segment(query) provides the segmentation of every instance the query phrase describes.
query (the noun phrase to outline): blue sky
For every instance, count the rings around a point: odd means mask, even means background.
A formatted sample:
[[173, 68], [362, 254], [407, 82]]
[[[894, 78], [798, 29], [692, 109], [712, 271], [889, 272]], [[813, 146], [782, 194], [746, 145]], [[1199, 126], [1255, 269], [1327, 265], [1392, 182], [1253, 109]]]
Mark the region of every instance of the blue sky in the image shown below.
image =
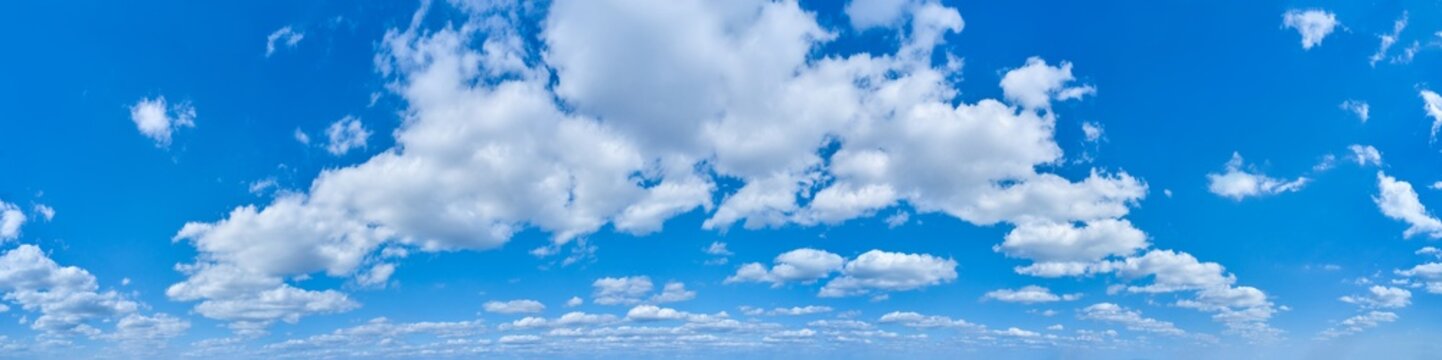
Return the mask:
[[1439, 353], [1442, 282], [1442, 224], [1432, 210], [1442, 202], [1437, 124], [1442, 124], [1442, 73], [1442, 5], [1429, 2], [1250, 2], [1170, 3], [912, 0], [673, 2], [576, 1], [315, 2], [7, 4], [0, 25], [10, 37], [0, 92], [0, 309], [0, 358], [146, 357], [454, 358], [1427, 358]]

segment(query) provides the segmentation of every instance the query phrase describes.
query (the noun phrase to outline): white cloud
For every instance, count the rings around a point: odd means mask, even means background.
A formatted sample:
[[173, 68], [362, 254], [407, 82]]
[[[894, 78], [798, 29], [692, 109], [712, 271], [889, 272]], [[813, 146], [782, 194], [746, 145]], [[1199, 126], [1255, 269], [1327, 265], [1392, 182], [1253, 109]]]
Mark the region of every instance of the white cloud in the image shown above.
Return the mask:
[[1104, 137], [1104, 130], [1100, 124], [1092, 122], [1083, 122], [1082, 127], [1084, 138], [1087, 142], [1096, 142]]
[[1338, 106], [1342, 109], [1352, 113], [1358, 117], [1364, 124], [1370, 118], [1370, 107], [1367, 102], [1358, 100], [1352, 100], [1348, 99]]
[[[301, 193], [278, 196], [268, 204], [237, 207], [218, 221], [189, 223], [176, 236], [198, 250], [181, 289], [218, 282], [219, 291], [191, 291], [183, 298], [202, 301], [207, 313], [255, 325], [358, 306], [337, 290], [301, 289], [283, 280], [317, 273], [351, 278], [373, 268], [375, 251], [393, 244], [428, 252], [496, 249], [521, 230], [547, 233], [556, 247], [605, 228], [640, 235], [659, 231], [667, 219], [698, 209], [708, 215], [702, 227], [723, 231], [740, 222], [746, 228], [840, 223], [901, 205], [919, 214], [942, 213], [979, 225], [1043, 222], [1063, 224], [1121, 218], [1146, 194], [1146, 184], [1126, 173], [1095, 169], [1078, 181], [1042, 171], [1064, 157], [1054, 138], [1056, 119], [1048, 104], [1093, 93], [1095, 87], [1075, 84], [1070, 62], [1052, 66], [1037, 57], [1003, 75], [1003, 98], [961, 102], [952, 82], [961, 67], [932, 65], [934, 47], [964, 25], [957, 11], [931, 1], [901, 7], [903, 23], [894, 53], [863, 53], [814, 60], [813, 51], [839, 35], [826, 30], [795, 2], [716, 2], [676, 1], [645, 5], [599, 1], [556, 1], [546, 13], [538, 45], [527, 44], [516, 32], [510, 7], [461, 7], [468, 17], [435, 30], [420, 27], [426, 11], [417, 12], [413, 26], [391, 30], [381, 42], [376, 64], [402, 105], [403, 122], [393, 133], [396, 145], [357, 165], [326, 170]], [[913, 288], [954, 279], [954, 268], [897, 279], [848, 272], [825, 286], [828, 290], [852, 292]], [[262, 317], [228, 314], [206, 304], [252, 305], [266, 291], [286, 292], [300, 299]], [[777, 269], [748, 263], [754, 281], [780, 283]], [[739, 189], [717, 187], [717, 178], [738, 180]], [[635, 305], [645, 296], [614, 298]], [[838, 144], [830, 159], [819, 149]]]
[[366, 147], [367, 140], [371, 134], [370, 130], [365, 129], [360, 121], [360, 119], [352, 116], [347, 116], [329, 125], [326, 132], [328, 140], [326, 147], [327, 151], [334, 155], [342, 155], [353, 149]]
[[579, 306], [584, 304], [584, 300], [578, 296], [574, 296], [568, 300], [565, 304], [568, 307], [574, 307]]
[[1052, 100], [1063, 100], [1076, 99], [1095, 93], [1095, 88], [1088, 85], [1067, 88], [1066, 84], [1074, 80], [1071, 63], [1063, 61], [1059, 67], [1052, 67], [1039, 57], [1032, 57], [1027, 59], [1026, 63], [1023, 67], [1009, 71], [1004, 75], [1000, 83], [1006, 99], [1025, 108], [1049, 108]]
[[910, 0], [855, 0], [848, 2], [844, 10], [853, 28], [860, 30], [876, 27], [890, 27], [895, 25], [904, 18], [906, 7], [915, 6], [918, 1]]
[[240, 334], [251, 335], [263, 333], [264, 327], [277, 320], [295, 323], [304, 315], [346, 312], [360, 306], [344, 294], [333, 290], [308, 290], [294, 287], [278, 277], [255, 274], [234, 265], [201, 263], [176, 267], [187, 275], [187, 279], [168, 288], [165, 294], [173, 300], [184, 301], [202, 300], [195, 308], [195, 312], [208, 318], [231, 321], [230, 326]]
[[1347, 335], [1358, 333], [1368, 329], [1376, 327], [1383, 323], [1395, 322], [1399, 317], [1393, 312], [1371, 311], [1367, 313], [1351, 317], [1342, 321], [1336, 326], [1323, 331], [1319, 336], [1320, 339], [1331, 339]]
[[1245, 169], [1245, 164], [1240, 154], [1234, 152], [1231, 159], [1226, 163], [1226, 173], [1212, 173], [1207, 175], [1209, 182], [1209, 191], [1215, 194], [1238, 201], [1248, 197], [1271, 195], [1299, 190], [1311, 180], [1305, 177], [1300, 177], [1294, 180], [1286, 180], [1269, 177], [1259, 172], [1255, 172]]
[[623, 277], [617, 278], [609, 277], [598, 279], [593, 282], [594, 291], [593, 302], [603, 305], [634, 304], [641, 302], [645, 295], [651, 292], [654, 287], [649, 277], [643, 276]]
[[911, 254], [871, 250], [846, 263], [839, 277], [831, 280], [823, 286], [818, 295], [824, 297], [840, 297], [861, 295], [876, 291], [900, 291], [911, 290], [953, 281], [957, 276], [955, 261], [926, 254]]
[[293, 136], [296, 141], [300, 143], [305, 145], [309, 145], [311, 141], [310, 136], [303, 131], [299, 128], [296, 128], [293, 132]]
[[993, 247], [994, 251], [1005, 253], [1009, 257], [1032, 259], [1034, 264], [1017, 269], [1019, 273], [1048, 277], [1079, 275], [1088, 271], [1092, 263], [1110, 256], [1128, 256], [1148, 246], [1146, 234], [1135, 228], [1126, 220], [1104, 219], [1084, 223], [1081, 228], [1071, 224], [1036, 222], [1022, 223], [1007, 234], [1003, 243]]
[[669, 308], [663, 308], [652, 305], [639, 305], [629, 310], [626, 315], [626, 319], [634, 321], [649, 321], [672, 320], [680, 320], [690, 317], [689, 313], [684, 312]]
[[530, 313], [537, 313], [543, 311], [545, 308], [544, 304], [534, 300], [524, 299], [519, 300], [501, 301], [490, 301], [485, 303], [483, 307], [485, 311], [493, 313], [507, 314]]
[[1424, 109], [1427, 115], [1433, 118], [1433, 122], [1431, 126], [1430, 137], [1435, 142], [1437, 131], [1442, 128], [1442, 97], [1430, 90], [1422, 89], [1419, 93], [1424, 101]]
[[726, 279], [724, 283], [751, 282], [770, 282], [776, 287], [788, 282], [811, 282], [828, 276], [833, 272], [841, 269], [845, 261], [841, 256], [826, 251], [808, 248], [803, 248], [786, 252], [777, 256], [774, 260], [774, 265], [769, 270], [759, 263], [750, 263], [742, 265], [735, 274]]
[[780, 307], [768, 310], [743, 306], [741, 311], [749, 315], [787, 316], [798, 316], [809, 315], [832, 312], [834, 309], [827, 306], [808, 305], [806, 306], [783, 308]]
[[1431, 262], [1417, 265], [1409, 269], [1403, 270], [1395, 270], [1394, 273], [1401, 276], [1419, 278], [1429, 293], [1438, 294], [1442, 294], [1442, 262]]
[[1372, 198], [1384, 215], [1390, 218], [1406, 222], [1409, 226], [1403, 233], [1404, 237], [1411, 237], [1418, 234], [1424, 234], [1432, 238], [1442, 237], [1442, 221], [1431, 215], [1418, 198], [1410, 183], [1393, 178], [1379, 171], [1377, 176], [1378, 180], [1379, 195]]
[[735, 274], [726, 279], [724, 283], [767, 282], [777, 287], [790, 282], [811, 283], [837, 273], [841, 274], [826, 283], [818, 294], [823, 297], [839, 297], [863, 295], [876, 291], [905, 291], [952, 281], [956, 278], [956, 261], [925, 254], [908, 254], [871, 250], [849, 261], [836, 254], [816, 249], [802, 248], [779, 255], [770, 269], [759, 263], [750, 263], [742, 265]]
[[1374, 67], [1377, 62], [1385, 59], [1387, 52], [1396, 42], [1402, 31], [1406, 28], [1408, 21], [1408, 16], [1405, 11], [1400, 18], [1394, 22], [1393, 31], [1388, 34], [1378, 34], [1380, 42], [1378, 51], [1369, 58], [1369, 64]]
[[277, 44], [292, 48], [297, 46], [299, 42], [303, 40], [305, 34], [294, 30], [291, 26], [285, 26], [273, 32], [267, 36], [266, 49], [266, 57], [270, 57], [277, 50]]
[[1000, 289], [988, 292], [984, 296], [983, 298], [1006, 302], [1029, 304], [1063, 301], [1072, 301], [1081, 298], [1081, 294], [1066, 294], [1060, 295], [1054, 294], [1047, 288], [1034, 285], [1029, 285], [1016, 290], [1008, 289]]
[[[137, 314], [142, 305], [115, 291], [101, 291], [95, 277], [86, 270], [72, 266], [61, 266], [51, 259], [35, 245], [23, 244], [0, 255], [0, 292], [6, 300], [18, 305], [25, 311], [39, 314], [29, 322], [30, 327], [48, 336], [66, 337], [76, 335], [105, 338], [120, 341], [128, 347], [152, 345], [176, 336], [189, 327], [188, 323], [165, 314], [146, 316]], [[94, 326], [115, 321], [115, 332], [106, 333]]]
[[1375, 147], [1368, 145], [1367, 146], [1354, 144], [1349, 146], [1348, 148], [1353, 154], [1353, 160], [1362, 166], [1372, 165], [1375, 166], [1381, 166], [1382, 162], [1381, 153]]
[[1170, 322], [1143, 317], [1140, 312], [1128, 309], [1112, 303], [1098, 303], [1079, 310], [1079, 317], [1083, 319], [1101, 321], [1121, 325], [1132, 331], [1139, 331], [1171, 335], [1182, 335], [1186, 333]]
[[651, 303], [661, 303], [680, 302], [694, 299], [696, 295], [695, 291], [686, 290], [684, 283], [672, 281], [666, 284], [663, 288], [662, 292], [653, 296], [649, 301]]
[[2, 201], [0, 201], [0, 243], [18, 238], [20, 234], [21, 227], [27, 221], [27, 217], [16, 205]]
[[1333, 32], [1338, 23], [1335, 14], [1324, 10], [1316, 9], [1301, 10], [1293, 9], [1283, 14], [1283, 26], [1294, 29], [1301, 35], [1301, 44], [1305, 50], [1321, 44], [1324, 38]]
[[878, 322], [884, 324], [894, 324], [916, 328], [969, 328], [978, 329], [983, 327], [966, 321], [961, 319], [953, 319], [948, 317], [935, 315], [925, 315], [914, 312], [902, 312], [898, 311], [885, 314], [878, 319]]
[[1411, 292], [1405, 289], [1375, 285], [1369, 288], [1370, 294], [1364, 295], [1348, 296], [1344, 296], [1338, 299], [1347, 303], [1356, 304], [1368, 308], [1403, 308], [1410, 305], [1411, 297]]
[[727, 248], [725, 242], [714, 241], [709, 246], [704, 249], [705, 253], [712, 255], [724, 257], [733, 255]]
[[195, 108], [188, 104], [176, 104], [168, 107], [166, 100], [163, 96], [152, 99], [145, 97], [130, 108], [130, 117], [142, 134], [152, 139], [160, 147], [168, 146], [171, 142], [173, 132], [182, 127], [193, 127], [196, 116]]

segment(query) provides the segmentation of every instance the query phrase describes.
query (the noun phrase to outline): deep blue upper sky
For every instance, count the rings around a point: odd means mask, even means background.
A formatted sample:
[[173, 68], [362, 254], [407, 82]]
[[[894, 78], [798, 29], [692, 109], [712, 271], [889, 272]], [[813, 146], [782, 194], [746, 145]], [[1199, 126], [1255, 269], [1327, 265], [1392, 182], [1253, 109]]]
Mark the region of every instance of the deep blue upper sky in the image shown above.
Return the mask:
[[990, 357], [1057, 358], [1429, 358], [1439, 354], [1442, 272], [1433, 243], [1442, 227], [1431, 209], [1442, 203], [1434, 122], [1442, 122], [1442, 73], [1442, 5], [1431, 2], [1132, 2], [867, 0], [616, 3], [609, 1], [500, 2], [364, 3], [325, 1], [11, 3], [0, 14], [8, 51], [0, 66], [0, 240], [0, 358], [153, 357], [631, 357], [762, 358]]

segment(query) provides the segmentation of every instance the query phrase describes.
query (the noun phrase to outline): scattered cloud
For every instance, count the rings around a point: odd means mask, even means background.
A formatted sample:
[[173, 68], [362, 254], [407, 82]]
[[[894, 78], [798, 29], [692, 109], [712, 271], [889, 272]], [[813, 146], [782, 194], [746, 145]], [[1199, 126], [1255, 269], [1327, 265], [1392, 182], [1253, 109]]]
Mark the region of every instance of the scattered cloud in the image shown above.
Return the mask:
[[1321, 9], [1309, 9], [1305, 10], [1293, 9], [1283, 14], [1283, 26], [1294, 29], [1301, 35], [1301, 44], [1304, 49], [1310, 49], [1321, 44], [1325, 37], [1332, 33], [1338, 24], [1335, 14]]

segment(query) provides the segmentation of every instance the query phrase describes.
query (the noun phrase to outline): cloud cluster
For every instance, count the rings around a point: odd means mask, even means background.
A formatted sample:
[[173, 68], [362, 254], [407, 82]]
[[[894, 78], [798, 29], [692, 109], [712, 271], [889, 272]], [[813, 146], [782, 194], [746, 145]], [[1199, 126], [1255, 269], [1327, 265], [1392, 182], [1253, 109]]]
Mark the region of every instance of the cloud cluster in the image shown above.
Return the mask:
[[956, 261], [925, 254], [911, 254], [871, 250], [849, 260], [835, 254], [821, 250], [803, 248], [784, 253], [776, 257], [774, 264], [770, 269], [759, 263], [750, 263], [742, 265], [735, 274], [726, 279], [725, 283], [762, 282], [772, 283], [773, 287], [794, 282], [809, 283], [829, 277], [834, 273], [841, 274], [825, 283], [817, 294], [822, 297], [841, 297], [862, 295], [875, 292], [904, 291], [950, 282], [956, 278]]
[[1339, 23], [1334, 13], [1319, 9], [1310, 9], [1304, 10], [1292, 9], [1283, 14], [1283, 26], [1294, 29], [1301, 35], [1301, 44], [1303, 48], [1308, 50], [1313, 47], [1320, 45], [1325, 37], [1332, 33]]
[[1243, 159], [1239, 153], [1234, 153], [1227, 163], [1225, 172], [1208, 174], [1209, 185], [1208, 189], [1214, 194], [1239, 201], [1245, 198], [1298, 191], [1311, 180], [1303, 176], [1293, 180], [1273, 178], [1259, 172], [1247, 169]]

